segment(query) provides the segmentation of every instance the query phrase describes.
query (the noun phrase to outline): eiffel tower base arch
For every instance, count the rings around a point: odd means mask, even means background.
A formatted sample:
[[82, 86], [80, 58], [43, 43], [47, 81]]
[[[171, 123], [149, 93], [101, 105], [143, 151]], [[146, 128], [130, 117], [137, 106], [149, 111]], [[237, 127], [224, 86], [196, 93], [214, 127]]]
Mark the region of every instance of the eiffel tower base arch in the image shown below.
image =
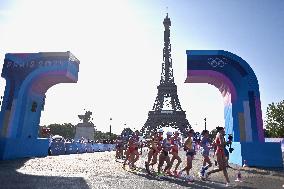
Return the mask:
[[150, 134], [164, 127], [171, 127], [175, 129], [178, 129], [180, 133], [184, 136], [186, 136], [188, 131], [192, 128], [191, 127], [186, 117], [185, 111], [179, 111], [165, 110], [160, 112], [154, 111], [149, 111], [148, 116], [148, 118], [146, 122], [142, 128], [141, 131], [145, 137], [152, 135]]

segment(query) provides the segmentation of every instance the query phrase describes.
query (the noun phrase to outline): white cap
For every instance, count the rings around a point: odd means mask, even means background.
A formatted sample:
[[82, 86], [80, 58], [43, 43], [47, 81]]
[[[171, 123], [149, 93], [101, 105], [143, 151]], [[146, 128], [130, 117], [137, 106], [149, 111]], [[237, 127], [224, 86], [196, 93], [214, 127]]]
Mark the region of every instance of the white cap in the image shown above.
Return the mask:
[[166, 135], [172, 135], [172, 132], [167, 132]]
[[163, 133], [164, 132], [163, 129], [159, 129], [158, 132], [159, 133]]

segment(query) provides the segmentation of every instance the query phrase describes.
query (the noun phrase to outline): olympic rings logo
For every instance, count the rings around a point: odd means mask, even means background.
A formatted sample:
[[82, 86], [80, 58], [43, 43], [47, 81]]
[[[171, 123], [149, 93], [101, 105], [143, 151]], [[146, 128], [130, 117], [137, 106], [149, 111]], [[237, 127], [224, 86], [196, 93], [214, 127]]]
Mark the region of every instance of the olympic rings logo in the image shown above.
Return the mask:
[[221, 58], [208, 58], [208, 65], [209, 63], [212, 67], [216, 68], [217, 67], [223, 68], [227, 63], [225, 61], [227, 60], [225, 58], [219, 59]]

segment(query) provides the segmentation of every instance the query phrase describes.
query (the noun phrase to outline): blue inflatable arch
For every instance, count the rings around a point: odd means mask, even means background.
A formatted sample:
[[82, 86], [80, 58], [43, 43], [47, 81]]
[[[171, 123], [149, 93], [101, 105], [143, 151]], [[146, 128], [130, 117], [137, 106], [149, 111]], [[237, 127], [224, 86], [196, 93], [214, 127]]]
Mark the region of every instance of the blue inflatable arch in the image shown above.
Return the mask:
[[38, 138], [38, 134], [41, 112], [43, 110], [45, 99], [45, 94], [50, 87], [59, 83], [74, 83], [78, 81], [79, 64], [79, 60], [69, 52], [48, 52], [44, 53], [9, 53], [5, 55], [5, 59], [1, 76], [6, 79], [6, 84], [3, 101], [0, 114], [0, 159], [12, 159], [24, 157], [39, 156], [46, 156], [48, 152], [48, 139], [42, 139]]
[[[250, 165], [254, 166], [283, 167], [281, 149], [279, 145], [275, 143], [264, 143], [264, 135], [259, 86], [257, 78], [253, 70], [248, 63], [238, 56], [229, 52], [221, 50], [187, 50], [187, 74], [186, 83], [208, 83], [218, 88], [222, 95], [224, 100], [224, 109], [225, 129], [227, 134], [232, 134], [234, 138], [234, 142], [235, 150], [230, 159], [235, 163], [242, 164], [244, 159], [248, 161]], [[273, 158], [275, 161], [271, 162]]]

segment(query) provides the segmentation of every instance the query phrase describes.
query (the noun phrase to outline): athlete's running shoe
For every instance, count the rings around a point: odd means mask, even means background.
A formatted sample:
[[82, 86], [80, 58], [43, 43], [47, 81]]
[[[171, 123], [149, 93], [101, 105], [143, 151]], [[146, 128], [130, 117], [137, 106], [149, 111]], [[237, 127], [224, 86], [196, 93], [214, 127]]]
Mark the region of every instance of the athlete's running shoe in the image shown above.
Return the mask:
[[148, 174], [149, 173], [150, 174], [151, 173], [149, 169], [149, 165], [146, 161], [145, 164], [145, 168]]
[[194, 177], [189, 175], [187, 175], [186, 180], [191, 183], [194, 182]]
[[158, 172], [157, 175], [158, 177], [162, 177], [166, 175], [162, 172]]
[[199, 177], [199, 178], [203, 179], [204, 178], [204, 174], [203, 176], [201, 172], [198, 173]]
[[165, 172], [167, 173], [166, 174], [170, 176], [172, 176], [173, 175], [171, 171], [169, 170]]
[[178, 177], [182, 177], [183, 174], [181, 170], [180, 172], [179, 170]]
[[205, 171], [203, 179], [204, 178], [206, 180], [208, 180], [209, 176], [210, 175], [206, 172]]
[[202, 167], [199, 173], [199, 177], [202, 178], [204, 178], [205, 173], [205, 169], [206, 168]]
[[227, 184], [224, 186], [228, 187], [233, 186], [229, 183], [225, 183]]
[[135, 170], [138, 169], [136, 166], [137, 165], [133, 165], [132, 164], [131, 169]]

